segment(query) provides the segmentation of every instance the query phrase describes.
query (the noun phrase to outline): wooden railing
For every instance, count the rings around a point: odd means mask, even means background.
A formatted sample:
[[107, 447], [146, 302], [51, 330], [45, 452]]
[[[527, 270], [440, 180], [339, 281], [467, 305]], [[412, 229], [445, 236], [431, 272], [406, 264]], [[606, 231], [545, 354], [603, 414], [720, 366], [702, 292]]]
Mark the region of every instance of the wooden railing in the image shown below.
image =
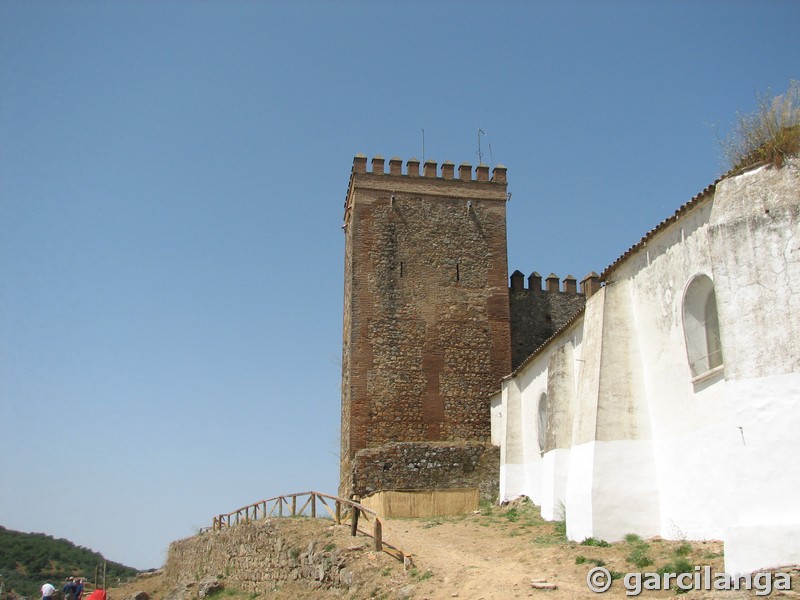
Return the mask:
[[[344, 526], [349, 524], [352, 536], [356, 536], [358, 531], [374, 540], [374, 550], [384, 552], [404, 562], [406, 566], [410, 565], [411, 556], [383, 540], [383, 522], [377, 513], [355, 501], [312, 491], [273, 497], [245, 506], [229, 513], [213, 517], [212, 526], [208, 528], [202, 528], [201, 533], [211, 530], [217, 531], [243, 523], [276, 517], [289, 517], [306, 516], [317, 519], [318, 508], [324, 509], [322, 518], [331, 518], [335, 524]], [[365, 522], [370, 528], [364, 528]]]

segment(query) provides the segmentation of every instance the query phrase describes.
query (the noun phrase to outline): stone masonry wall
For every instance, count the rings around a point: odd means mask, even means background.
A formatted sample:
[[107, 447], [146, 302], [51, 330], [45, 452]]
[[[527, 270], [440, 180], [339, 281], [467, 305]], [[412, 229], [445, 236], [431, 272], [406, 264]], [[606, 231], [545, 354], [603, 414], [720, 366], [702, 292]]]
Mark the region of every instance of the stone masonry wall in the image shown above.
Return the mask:
[[[506, 246], [506, 168], [496, 167], [490, 181], [488, 166], [477, 166], [473, 180], [471, 166], [462, 164], [456, 179], [452, 163], [445, 163], [437, 177], [437, 165], [429, 160], [420, 176], [418, 161], [408, 161], [408, 174], [401, 174], [399, 158], [389, 161], [389, 173], [384, 172], [383, 158], [373, 158], [372, 171], [367, 173], [366, 157], [355, 157], [345, 209], [345, 274], [340, 495], [347, 496], [362, 485], [354, 482], [351, 462], [358, 451], [395, 442], [488, 442], [490, 438], [489, 396], [496, 391], [511, 368]], [[443, 474], [439, 481], [426, 477], [424, 486], [441, 487], [451, 479]], [[422, 482], [405, 487], [422, 488]]]
[[351, 538], [346, 527], [333, 527], [329, 521], [306, 518], [278, 518], [241, 524], [219, 531], [212, 531], [174, 542], [170, 546], [165, 567], [165, 579], [173, 591], [171, 597], [187, 597], [186, 588], [203, 581], [221, 581], [224, 586], [252, 594], [267, 594], [287, 583], [299, 583], [311, 588], [347, 588], [357, 583], [351, 564], [360, 559], [360, 555], [369, 552], [362, 538]]
[[551, 290], [541, 288], [541, 279], [536, 272], [529, 277], [529, 286], [526, 290], [522, 284], [522, 273], [516, 271], [512, 276], [512, 283], [510, 291], [510, 310], [512, 357], [512, 368], [516, 369], [529, 356], [585, 306], [586, 296], [577, 292], [573, 279], [565, 279], [565, 285], [560, 290], [558, 279], [551, 275], [548, 280]]
[[354, 492], [362, 497], [383, 489], [397, 490], [449, 488], [479, 488], [482, 500], [493, 502], [496, 498], [499, 487], [499, 448], [487, 444], [471, 443], [411, 443], [393, 443], [377, 448], [364, 449], [358, 452], [353, 462], [353, 478]]

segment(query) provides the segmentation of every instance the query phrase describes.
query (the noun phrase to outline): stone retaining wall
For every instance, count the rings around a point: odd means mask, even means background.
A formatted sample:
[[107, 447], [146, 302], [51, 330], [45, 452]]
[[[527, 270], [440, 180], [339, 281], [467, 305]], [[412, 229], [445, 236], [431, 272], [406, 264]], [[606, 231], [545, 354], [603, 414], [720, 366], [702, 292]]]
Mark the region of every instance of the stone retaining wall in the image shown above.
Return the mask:
[[330, 521], [306, 518], [283, 518], [241, 524], [219, 531], [212, 531], [174, 542], [170, 546], [165, 567], [165, 579], [173, 591], [172, 597], [195, 595], [187, 591], [201, 582], [211, 580], [222, 580], [225, 586], [248, 593], [261, 594], [271, 592], [286, 583], [301, 583], [310, 588], [349, 588], [353, 583], [353, 571], [347, 566], [362, 555], [369, 552], [363, 537], [351, 538], [346, 528], [333, 526]]
[[398, 442], [359, 451], [353, 461], [353, 492], [362, 497], [381, 490], [479, 488], [482, 500], [495, 501], [499, 487], [499, 448], [484, 443], [410, 442]]

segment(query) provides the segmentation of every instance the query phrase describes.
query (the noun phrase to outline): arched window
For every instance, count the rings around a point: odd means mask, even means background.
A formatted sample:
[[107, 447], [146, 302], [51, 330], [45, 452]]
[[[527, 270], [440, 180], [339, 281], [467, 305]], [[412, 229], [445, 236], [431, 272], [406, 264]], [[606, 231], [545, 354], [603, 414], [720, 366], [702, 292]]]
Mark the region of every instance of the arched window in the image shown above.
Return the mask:
[[723, 364], [716, 300], [713, 283], [710, 278], [704, 275], [699, 275], [692, 280], [687, 288], [684, 298], [683, 314], [685, 338], [689, 365], [693, 377], [700, 376]]
[[544, 453], [546, 445], [547, 417], [547, 397], [546, 393], [542, 393], [539, 400], [538, 407], [538, 441], [540, 453]]

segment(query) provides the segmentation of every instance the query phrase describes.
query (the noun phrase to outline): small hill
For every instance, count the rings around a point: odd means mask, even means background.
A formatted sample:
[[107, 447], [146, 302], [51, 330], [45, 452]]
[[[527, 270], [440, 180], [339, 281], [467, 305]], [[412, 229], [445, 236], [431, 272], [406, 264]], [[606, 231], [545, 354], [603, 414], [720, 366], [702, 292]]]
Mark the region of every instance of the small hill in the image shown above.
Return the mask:
[[[109, 591], [109, 600], [124, 600], [143, 590], [153, 600], [190, 600], [199, 596], [203, 578], [225, 588], [211, 599], [329, 600], [507, 600], [515, 598], [544, 598], [551, 600], [630, 598], [624, 573], [696, 573], [697, 565], [714, 573], [724, 573], [722, 541], [646, 540], [630, 533], [624, 541], [611, 543], [591, 538], [578, 543], [567, 540], [564, 522], [549, 522], [542, 520], [538, 507], [523, 498], [505, 506], [484, 505], [478, 513], [446, 517], [384, 519], [383, 540], [410, 554], [414, 561], [407, 570], [399, 560], [374, 551], [369, 537], [351, 538], [349, 528], [333, 526], [330, 521], [299, 518], [272, 519], [273, 526], [279, 520], [285, 523], [276, 539], [290, 551], [285, 563], [306, 564], [306, 548], [316, 547], [315, 556], [341, 565], [340, 577], [276, 577], [285, 564], [281, 561], [273, 571], [264, 568], [264, 556], [253, 551], [258, 546], [255, 523], [240, 524], [229, 529], [182, 540], [178, 544], [195, 544], [200, 553], [171, 553], [164, 570]], [[731, 592], [713, 589], [694, 590], [680, 596], [688, 600], [750, 600], [763, 595], [763, 587]], [[587, 575], [598, 568], [605, 568], [614, 582], [605, 594], [595, 594], [587, 587]], [[227, 547], [237, 556], [218, 571], [211, 563], [211, 547]], [[642, 595], [651, 598], [675, 598], [678, 591], [674, 578], [664, 591], [645, 590]], [[800, 590], [800, 566], [780, 569], [790, 574], [792, 590]], [[796, 591], [774, 591], [774, 596], [799, 597]], [[308, 536], [317, 537], [311, 546]]]
[[106, 576], [108, 580], [127, 579], [137, 575], [137, 569], [113, 562], [106, 561], [100, 553], [78, 546], [66, 539], [55, 539], [51, 536], [41, 533], [27, 533], [10, 530], [0, 526], [0, 568], [5, 590], [11, 599], [17, 596], [39, 597], [42, 583], [49, 581], [59, 590], [68, 576], [82, 577], [93, 582], [97, 566], [102, 571], [104, 562], [106, 565]]

